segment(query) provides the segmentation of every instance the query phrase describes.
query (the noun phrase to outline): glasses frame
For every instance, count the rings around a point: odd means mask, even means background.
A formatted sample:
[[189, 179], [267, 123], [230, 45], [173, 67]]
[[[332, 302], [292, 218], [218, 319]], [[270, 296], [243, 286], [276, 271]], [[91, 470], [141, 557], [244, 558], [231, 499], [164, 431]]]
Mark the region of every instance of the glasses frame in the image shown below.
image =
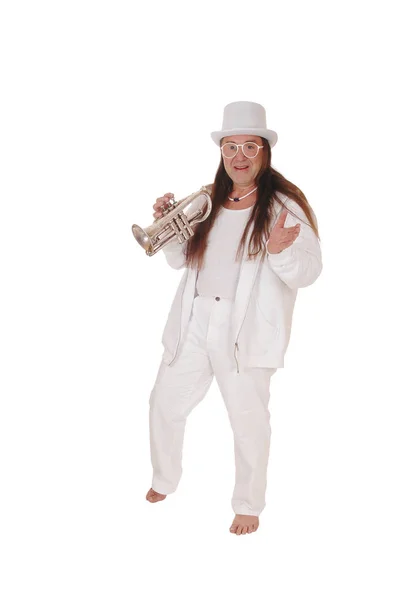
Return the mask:
[[[257, 143], [253, 142], [246, 142], [243, 144], [238, 144], [231, 142], [225, 142], [221, 147], [221, 152], [224, 158], [231, 159], [235, 157], [238, 153], [240, 147], [242, 148], [242, 152], [246, 158], [253, 158], [257, 157], [260, 148], [261, 149], [265, 147], [263, 146], [259, 146]], [[243, 146], [247, 144], [251, 144], [256, 146], [257, 148], [257, 152], [255, 156], [248, 156], [245, 154]], [[233, 156], [229, 157], [225, 156], [223, 150], [224, 146], [231, 144], [232, 144], [236, 146], [237, 148], [236, 152]]]

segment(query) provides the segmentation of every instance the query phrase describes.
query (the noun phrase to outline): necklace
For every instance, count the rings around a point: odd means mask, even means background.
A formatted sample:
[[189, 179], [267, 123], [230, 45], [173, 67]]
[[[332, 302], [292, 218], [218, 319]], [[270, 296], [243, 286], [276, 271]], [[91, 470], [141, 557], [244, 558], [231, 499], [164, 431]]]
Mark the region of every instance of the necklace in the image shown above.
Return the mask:
[[257, 186], [247, 194], [241, 197], [236, 197], [232, 198], [228, 196], [228, 199], [232, 201], [237, 202], [245, 198], [251, 194], [255, 191], [257, 190], [258, 186]]

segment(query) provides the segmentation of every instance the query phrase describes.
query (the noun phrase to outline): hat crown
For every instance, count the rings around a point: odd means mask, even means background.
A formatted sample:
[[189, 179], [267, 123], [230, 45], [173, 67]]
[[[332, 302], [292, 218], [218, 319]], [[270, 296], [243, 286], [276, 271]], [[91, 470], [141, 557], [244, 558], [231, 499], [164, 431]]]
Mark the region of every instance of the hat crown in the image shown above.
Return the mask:
[[245, 101], [238, 101], [226, 105], [224, 109], [222, 129], [211, 133], [211, 137], [218, 146], [224, 137], [245, 134], [258, 136], [267, 139], [271, 148], [276, 144], [278, 137], [276, 132], [267, 128], [266, 121], [266, 112], [264, 107], [258, 103]]
[[257, 103], [245, 101], [238, 101], [226, 105], [224, 110], [222, 130], [245, 129], [267, 129], [266, 122], [266, 113], [264, 107]]

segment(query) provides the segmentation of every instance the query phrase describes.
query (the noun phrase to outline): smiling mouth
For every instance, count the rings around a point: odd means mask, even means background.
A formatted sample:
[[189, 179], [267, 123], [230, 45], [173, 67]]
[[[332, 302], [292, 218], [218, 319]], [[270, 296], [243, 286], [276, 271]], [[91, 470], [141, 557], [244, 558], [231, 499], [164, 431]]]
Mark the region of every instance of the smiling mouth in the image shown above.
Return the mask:
[[248, 166], [240, 167], [235, 166], [234, 168], [237, 170], [244, 170], [248, 168]]

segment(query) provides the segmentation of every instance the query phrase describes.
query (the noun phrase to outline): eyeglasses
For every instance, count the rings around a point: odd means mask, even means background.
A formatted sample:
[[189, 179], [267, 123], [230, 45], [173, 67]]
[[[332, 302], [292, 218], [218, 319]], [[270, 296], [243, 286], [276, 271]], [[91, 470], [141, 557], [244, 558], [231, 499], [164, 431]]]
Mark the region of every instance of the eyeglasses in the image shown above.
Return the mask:
[[238, 152], [240, 146], [244, 155], [248, 158], [255, 158], [259, 151], [259, 149], [265, 146], [259, 146], [253, 142], [247, 142], [243, 144], [226, 143], [221, 146], [221, 150], [222, 154], [225, 158], [233, 158]]

